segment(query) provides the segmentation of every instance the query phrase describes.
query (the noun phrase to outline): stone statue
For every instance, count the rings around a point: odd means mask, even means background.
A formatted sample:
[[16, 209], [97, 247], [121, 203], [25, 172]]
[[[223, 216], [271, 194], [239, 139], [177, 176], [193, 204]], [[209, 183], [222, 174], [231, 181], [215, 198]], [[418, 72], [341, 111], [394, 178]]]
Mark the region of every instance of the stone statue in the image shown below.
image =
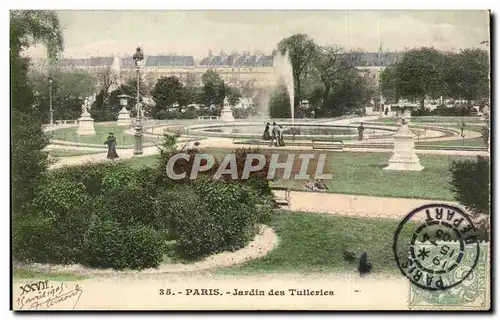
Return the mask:
[[90, 107], [89, 104], [89, 99], [87, 98], [85, 98], [85, 100], [83, 104], [82, 105], [82, 114], [88, 113], [89, 107]]
[[227, 95], [224, 99], [224, 106], [222, 107], [226, 108], [230, 108], [229, 101], [228, 102], [228, 98]]

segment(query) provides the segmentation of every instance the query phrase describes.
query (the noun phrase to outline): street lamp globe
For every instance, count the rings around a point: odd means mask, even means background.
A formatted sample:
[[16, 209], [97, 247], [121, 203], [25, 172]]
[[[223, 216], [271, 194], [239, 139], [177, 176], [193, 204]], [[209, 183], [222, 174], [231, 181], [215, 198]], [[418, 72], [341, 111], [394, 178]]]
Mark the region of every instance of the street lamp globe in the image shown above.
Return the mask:
[[142, 49], [139, 47], [137, 47], [136, 51], [132, 57], [135, 62], [136, 65], [138, 65], [138, 62], [144, 60], [144, 55]]

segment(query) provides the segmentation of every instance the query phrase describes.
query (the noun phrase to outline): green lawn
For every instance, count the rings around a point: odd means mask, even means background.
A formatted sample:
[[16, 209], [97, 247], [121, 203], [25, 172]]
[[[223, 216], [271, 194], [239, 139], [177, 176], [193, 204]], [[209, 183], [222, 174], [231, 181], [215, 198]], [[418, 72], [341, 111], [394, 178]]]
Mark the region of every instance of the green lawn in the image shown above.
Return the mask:
[[484, 143], [484, 139], [482, 137], [480, 138], [466, 139], [464, 140], [460, 139], [460, 140], [438, 141], [433, 141], [427, 142], [423, 141], [418, 143], [415, 144], [417, 145], [425, 145], [446, 146], [456, 146], [461, 147], [459, 146], [472, 147], [487, 147]]
[[[281, 272], [298, 272], [302, 273], [315, 272], [332, 272], [356, 271], [360, 255], [366, 251], [368, 255], [368, 261], [372, 263], [372, 273], [399, 273], [392, 249], [394, 234], [399, 224], [399, 220], [359, 218], [315, 213], [308, 214], [304, 213], [284, 212], [275, 217], [270, 225], [275, 231], [279, 238], [278, 246], [266, 256], [237, 267], [221, 269], [217, 272], [228, 274], [264, 273]], [[344, 250], [353, 253], [356, 257], [355, 261], [349, 262], [344, 257]]]
[[[95, 127], [96, 135], [90, 136], [81, 136], [77, 135], [76, 131], [76, 127], [58, 129], [49, 133], [51, 134], [53, 139], [61, 140], [65, 140], [73, 142], [103, 145], [107, 138], [109, 134], [109, 132], [113, 132], [117, 140], [117, 146], [133, 146], [135, 141], [134, 136], [129, 134], [125, 134], [124, 130], [129, 128], [113, 125], [101, 125], [97, 124]], [[159, 141], [160, 140], [144, 136], [142, 141], [147, 142]]]
[[[445, 117], [447, 116], [440, 117], [427, 117], [423, 118], [417, 117], [412, 117], [411, 122], [422, 124], [431, 124], [438, 125], [441, 123], [455, 123], [459, 124], [461, 122], [460, 117]], [[397, 124], [396, 120], [393, 118], [384, 118], [378, 119], [372, 121], [379, 122], [389, 124]], [[465, 118], [466, 123], [483, 123], [484, 121], [480, 119], [480, 117], [475, 118], [469, 117]]]
[[23, 279], [38, 279], [58, 281], [73, 281], [86, 279], [87, 277], [66, 273], [44, 272], [40, 272], [23, 269], [17, 268], [13, 270], [13, 278], [18, 280]]
[[49, 151], [49, 155], [53, 157], [66, 157], [84, 155], [94, 154], [98, 153], [107, 152], [104, 149], [100, 151], [88, 150], [81, 150], [61, 149], [53, 149]]
[[[391, 171], [383, 170], [392, 154], [388, 153], [340, 152], [329, 152], [324, 172], [333, 174], [333, 180], [325, 180], [330, 192], [336, 193], [407, 198], [413, 198], [454, 201], [450, 187], [451, 177], [448, 170], [451, 160], [467, 158], [458, 156], [424, 155], [418, 155], [425, 169], [419, 172], [397, 171]], [[157, 156], [151, 156], [127, 160], [133, 167], [154, 166], [157, 162]], [[305, 181], [301, 180], [285, 180], [277, 179], [272, 185], [287, 187], [296, 190], [303, 190]], [[220, 159], [225, 154], [230, 153], [233, 149], [207, 149], [203, 152], [209, 153]], [[280, 151], [280, 161], [284, 161], [288, 153], [298, 154], [300, 151]], [[292, 178], [300, 169], [300, 163], [296, 155], [296, 162], [292, 171]], [[315, 167], [310, 164], [310, 174], [314, 173]], [[277, 170], [277, 177], [284, 170]], [[321, 152], [315, 151], [316, 159]]]

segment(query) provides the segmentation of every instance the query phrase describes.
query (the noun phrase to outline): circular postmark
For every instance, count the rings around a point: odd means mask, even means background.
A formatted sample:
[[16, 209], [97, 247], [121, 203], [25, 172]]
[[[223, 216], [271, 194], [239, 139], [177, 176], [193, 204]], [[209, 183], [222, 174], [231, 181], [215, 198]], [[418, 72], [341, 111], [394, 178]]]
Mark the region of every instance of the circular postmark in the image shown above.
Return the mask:
[[446, 290], [458, 285], [470, 277], [479, 260], [480, 250], [480, 245], [477, 235], [477, 231], [470, 217], [461, 208], [445, 204], [428, 204], [415, 209], [404, 218], [399, 225], [394, 235], [393, 251], [397, 265], [401, 272], [417, 287], [428, 290]]

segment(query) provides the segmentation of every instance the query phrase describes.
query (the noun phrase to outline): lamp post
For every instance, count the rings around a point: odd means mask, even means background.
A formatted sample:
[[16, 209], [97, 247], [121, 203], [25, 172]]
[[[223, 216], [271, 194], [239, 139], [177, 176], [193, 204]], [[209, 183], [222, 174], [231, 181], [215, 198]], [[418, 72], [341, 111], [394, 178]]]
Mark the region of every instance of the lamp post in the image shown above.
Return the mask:
[[51, 76], [48, 77], [49, 89], [49, 109], [50, 125], [53, 125], [53, 114], [52, 97], [52, 84], [53, 80]]
[[137, 47], [135, 54], [133, 55], [133, 59], [135, 63], [137, 76], [137, 90], [136, 113], [135, 136], [135, 144], [134, 155], [138, 156], [143, 154], [142, 143], [142, 114], [140, 106], [140, 66], [139, 62], [144, 59], [144, 55], [141, 48]]

